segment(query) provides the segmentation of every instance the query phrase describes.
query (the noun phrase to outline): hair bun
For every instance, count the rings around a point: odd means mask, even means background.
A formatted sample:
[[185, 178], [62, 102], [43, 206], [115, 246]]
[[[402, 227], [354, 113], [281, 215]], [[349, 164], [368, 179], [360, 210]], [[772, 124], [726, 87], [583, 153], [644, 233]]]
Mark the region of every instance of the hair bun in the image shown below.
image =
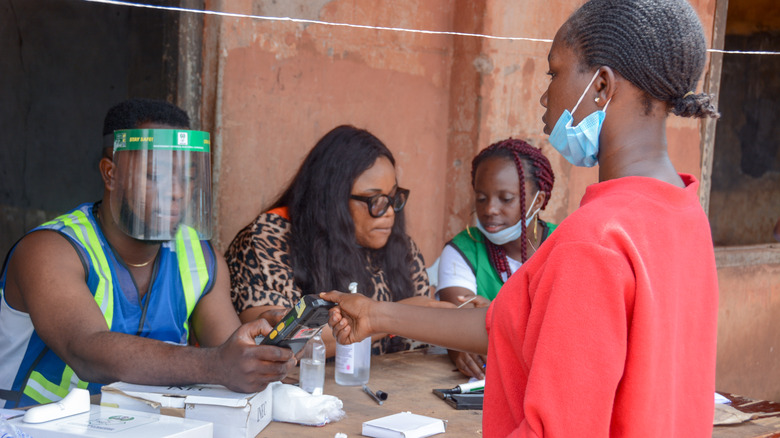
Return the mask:
[[671, 103], [671, 111], [676, 115], [683, 117], [695, 117], [699, 118], [710, 117], [718, 118], [720, 116], [712, 102], [715, 96], [705, 93], [696, 94], [689, 92], [684, 95], [675, 99]]

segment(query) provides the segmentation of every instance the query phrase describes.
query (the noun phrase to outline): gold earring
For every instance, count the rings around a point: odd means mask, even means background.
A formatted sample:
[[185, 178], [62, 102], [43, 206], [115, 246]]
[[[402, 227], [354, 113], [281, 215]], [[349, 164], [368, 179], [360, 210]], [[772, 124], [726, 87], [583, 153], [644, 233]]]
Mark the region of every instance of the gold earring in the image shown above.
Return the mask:
[[599, 98], [601, 97], [596, 97], [594, 100], [596, 104], [599, 104], [601, 99]]
[[[472, 235], [471, 230], [472, 226], [468, 225], [467, 224], [466, 228], [467, 233], [471, 240], [476, 241], [478, 240]], [[476, 216], [476, 210], [472, 210], [471, 214], [473, 215], [475, 220], [478, 221], [478, 219]]]

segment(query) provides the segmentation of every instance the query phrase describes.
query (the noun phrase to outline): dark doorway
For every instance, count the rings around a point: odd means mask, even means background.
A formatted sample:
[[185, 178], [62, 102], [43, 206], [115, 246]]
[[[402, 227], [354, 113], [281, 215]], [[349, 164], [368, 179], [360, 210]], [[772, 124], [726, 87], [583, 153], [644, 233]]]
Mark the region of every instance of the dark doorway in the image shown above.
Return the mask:
[[[129, 96], [163, 99], [176, 103], [179, 53], [179, 12], [104, 4], [75, 0], [0, 0], [0, 52], [4, 55], [0, 68], [0, 127], [4, 140], [0, 146], [0, 255], [4, 257], [8, 249], [27, 230], [82, 203], [96, 201], [102, 196], [102, 184], [97, 169], [102, 143], [102, 123], [106, 109]], [[147, 1], [152, 5], [178, 5], [178, 1]]]
[[[780, 108], [780, 55], [723, 54], [719, 102], [721, 117], [717, 124], [715, 141], [709, 214], [714, 243], [719, 246], [737, 246], [776, 243], [772, 231], [780, 216], [780, 125], [776, 122]], [[780, 52], [780, 3], [774, 0], [729, 1], [724, 49], [731, 51], [755, 51]]]

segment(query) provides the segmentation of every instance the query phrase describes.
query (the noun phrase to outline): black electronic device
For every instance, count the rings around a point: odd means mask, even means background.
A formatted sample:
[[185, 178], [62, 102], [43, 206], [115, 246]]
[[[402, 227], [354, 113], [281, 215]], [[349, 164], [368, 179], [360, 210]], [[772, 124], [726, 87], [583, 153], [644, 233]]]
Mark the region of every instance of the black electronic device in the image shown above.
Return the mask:
[[305, 295], [283, 318], [266, 337], [257, 337], [256, 342], [263, 345], [271, 345], [289, 348], [296, 354], [300, 351], [309, 339], [319, 332], [328, 320], [328, 310], [336, 304], [319, 298], [315, 295]]
[[453, 408], [459, 410], [483, 410], [484, 391], [478, 391], [460, 394], [452, 393], [452, 389], [433, 389], [432, 392]]
[[443, 400], [452, 407], [458, 410], [483, 410], [483, 403], [484, 393], [468, 393], [466, 394], [453, 394]]

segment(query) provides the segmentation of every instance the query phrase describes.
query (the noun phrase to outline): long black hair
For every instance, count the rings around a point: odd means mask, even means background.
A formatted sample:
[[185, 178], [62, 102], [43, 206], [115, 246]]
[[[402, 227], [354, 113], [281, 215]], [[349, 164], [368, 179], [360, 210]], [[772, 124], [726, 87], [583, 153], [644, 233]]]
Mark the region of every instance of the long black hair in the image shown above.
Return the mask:
[[381, 157], [386, 157], [395, 167], [395, 161], [391, 152], [377, 137], [365, 130], [346, 125], [335, 127], [321, 138], [307, 156], [289, 186], [270, 208], [287, 207], [291, 218], [290, 253], [295, 282], [304, 295], [332, 290], [346, 291], [349, 283], [355, 281], [359, 283], [359, 292], [369, 296], [373, 295], [372, 272], [379, 268], [384, 271], [393, 301], [412, 296], [414, 292], [411, 277], [411, 244], [405, 230], [404, 210], [396, 212], [391, 234], [384, 248], [373, 250], [364, 248], [357, 243], [354, 224], [348, 208], [349, 197], [354, 181]]

